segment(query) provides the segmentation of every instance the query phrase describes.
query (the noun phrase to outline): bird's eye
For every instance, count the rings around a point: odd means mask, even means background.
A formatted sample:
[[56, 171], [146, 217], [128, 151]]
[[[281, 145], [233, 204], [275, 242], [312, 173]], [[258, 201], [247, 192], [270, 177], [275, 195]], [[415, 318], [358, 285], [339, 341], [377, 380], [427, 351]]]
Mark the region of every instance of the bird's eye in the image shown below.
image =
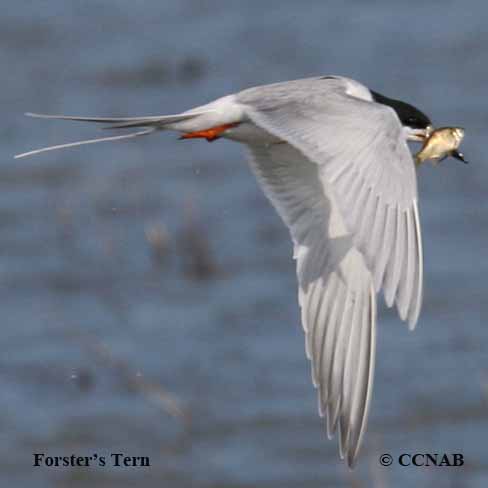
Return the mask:
[[407, 123], [411, 124], [415, 124], [417, 121], [418, 120], [414, 117], [410, 117], [407, 119]]

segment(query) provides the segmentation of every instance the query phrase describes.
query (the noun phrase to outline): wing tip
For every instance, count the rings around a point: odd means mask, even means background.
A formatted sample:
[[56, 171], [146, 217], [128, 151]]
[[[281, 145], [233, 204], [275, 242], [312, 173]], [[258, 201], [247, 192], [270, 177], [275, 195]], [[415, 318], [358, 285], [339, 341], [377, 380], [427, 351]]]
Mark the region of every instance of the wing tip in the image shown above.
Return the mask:
[[416, 330], [415, 329], [417, 325], [420, 313], [420, 305], [416, 310], [412, 311], [414, 312], [408, 316], [408, 327], [410, 331]]
[[357, 452], [354, 452], [356, 451], [352, 449], [347, 452], [347, 454], [346, 459], [348, 468], [351, 470], [352, 470], [355, 468], [357, 460]]

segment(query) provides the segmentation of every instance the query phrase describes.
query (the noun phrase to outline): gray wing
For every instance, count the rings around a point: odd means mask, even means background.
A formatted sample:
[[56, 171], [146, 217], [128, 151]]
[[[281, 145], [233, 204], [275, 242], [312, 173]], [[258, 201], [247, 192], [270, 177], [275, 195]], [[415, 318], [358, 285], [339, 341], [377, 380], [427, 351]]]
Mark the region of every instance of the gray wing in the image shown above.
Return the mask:
[[358, 452], [366, 425], [373, 381], [375, 347], [376, 302], [372, 276], [361, 253], [356, 249], [346, 229], [344, 221], [330, 190], [319, 176], [319, 167], [305, 158], [301, 152], [285, 143], [270, 145], [251, 145], [251, 166], [264, 191], [290, 230], [294, 245], [294, 256], [297, 261], [297, 272], [302, 321], [306, 336], [306, 352], [312, 363], [312, 377], [319, 394], [319, 411], [321, 415], [327, 414], [327, 423], [329, 438], [338, 426], [341, 457], [346, 457], [349, 465], [353, 465]]
[[396, 303], [400, 317], [414, 327], [418, 319], [422, 298], [422, 249], [418, 210], [415, 166], [404, 136], [401, 124], [394, 111], [388, 107], [351, 96], [348, 92], [346, 79], [330, 78], [304, 80], [250, 89], [240, 93], [236, 99], [244, 106], [245, 112], [252, 122], [296, 148], [309, 160], [317, 164], [320, 178], [329, 185], [355, 245], [362, 254], [373, 275], [376, 291], [383, 288], [387, 306]]

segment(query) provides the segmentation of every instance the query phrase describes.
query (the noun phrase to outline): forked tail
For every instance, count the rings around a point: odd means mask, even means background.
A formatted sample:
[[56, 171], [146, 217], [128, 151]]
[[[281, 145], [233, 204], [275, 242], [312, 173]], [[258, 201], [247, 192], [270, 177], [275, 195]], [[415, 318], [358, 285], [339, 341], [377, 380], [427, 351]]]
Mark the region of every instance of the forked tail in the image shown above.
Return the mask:
[[145, 130], [119, 135], [78, 141], [51, 146], [33, 150], [15, 155], [14, 158], [17, 159], [49, 151], [95, 143], [128, 139], [150, 134], [155, 131], [170, 128], [174, 124], [196, 118], [201, 115], [209, 113], [211, 111], [194, 111], [175, 115], [136, 117], [121, 117], [117, 118], [95, 117], [86, 117], [59, 115], [50, 115], [30, 113], [24, 114], [30, 117], [49, 119], [56, 119], [98, 123], [103, 124], [109, 124], [103, 129], [120, 129], [142, 127], [146, 127]]

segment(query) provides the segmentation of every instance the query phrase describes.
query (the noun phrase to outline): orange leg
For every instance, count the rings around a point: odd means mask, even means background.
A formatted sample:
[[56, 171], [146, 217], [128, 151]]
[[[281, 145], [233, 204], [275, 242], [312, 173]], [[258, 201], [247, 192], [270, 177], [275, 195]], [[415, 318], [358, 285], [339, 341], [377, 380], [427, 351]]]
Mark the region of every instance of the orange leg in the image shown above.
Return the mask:
[[220, 137], [222, 133], [229, 129], [238, 125], [238, 123], [230, 123], [214, 127], [204, 130], [187, 133], [182, 135], [179, 139], [203, 138], [206, 138], [208, 142], [212, 142]]

